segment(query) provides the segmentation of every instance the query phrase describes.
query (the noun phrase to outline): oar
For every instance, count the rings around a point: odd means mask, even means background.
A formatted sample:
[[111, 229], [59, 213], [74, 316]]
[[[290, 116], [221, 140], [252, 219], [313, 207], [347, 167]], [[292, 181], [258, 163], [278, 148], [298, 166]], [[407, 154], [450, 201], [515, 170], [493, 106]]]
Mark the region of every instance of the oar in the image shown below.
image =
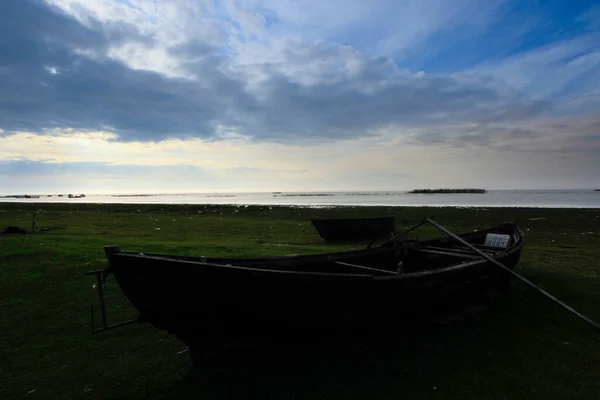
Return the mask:
[[369, 243], [367, 246], [367, 249], [371, 248], [371, 247], [378, 238], [382, 235], [386, 228], [384, 225], [380, 230], [373, 238]]
[[548, 298], [552, 300], [575, 315], [596, 328], [600, 331], [600, 325], [595, 322], [591, 319], [585, 316], [563, 302], [559, 300], [551, 294], [544, 290], [513, 270], [507, 267], [489, 255], [475, 247], [465, 240], [429, 218], [425, 220], [445, 233], [452, 237], [479, 254], [486, 259], [519, 279], [538, 291]]

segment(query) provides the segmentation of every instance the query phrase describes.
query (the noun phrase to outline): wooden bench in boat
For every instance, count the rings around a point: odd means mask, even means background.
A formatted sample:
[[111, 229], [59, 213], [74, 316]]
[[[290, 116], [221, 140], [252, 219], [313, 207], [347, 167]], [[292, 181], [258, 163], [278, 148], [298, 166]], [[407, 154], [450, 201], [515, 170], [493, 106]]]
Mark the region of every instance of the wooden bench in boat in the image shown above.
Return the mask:
[[470, 259], [478, 259], [482, 257], [474, 253], [470, 254], [460, 251], [457, 252], [446, 249], [441, 250], [437, 248], [425, 247], [426, 248], [415, 250], [421, 253], [434, 254], [463, 258]]
[[[459, 246], [445, 247], [429, 246], [425, 246], [424, 249], [433, 250], [453, 252], [459, 253], [478, 254], [470, 249], [466, 247]], [[482, 246], [477, 247], [483, 251], [494, 254], [496, 253], [500, 253], [503, 251], [495, 248], [490, 248]]]

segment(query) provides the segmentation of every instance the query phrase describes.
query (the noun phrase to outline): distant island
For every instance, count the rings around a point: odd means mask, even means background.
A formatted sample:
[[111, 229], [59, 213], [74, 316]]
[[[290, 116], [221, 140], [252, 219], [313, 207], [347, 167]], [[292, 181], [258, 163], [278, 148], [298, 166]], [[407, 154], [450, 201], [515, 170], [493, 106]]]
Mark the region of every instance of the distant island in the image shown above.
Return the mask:
[[26, 199], [35, 198], [40, 198], [40, 195], [9, 195], [5, 196], [2, 196], [2, 198], [28, 198]]
[[593, 191], [597, 192], [600, 192], [600, 189], [596, 189]]
[[[0, 196], [0, 198], [14, 198], [21, 199], [19, 198], [32, 199], [36, 199], [41, 197], [53, 197], [53, 195], [30, 195], [26, 194], [24, 195], [14, 195]], [[87, 196], [84, 194], [76, 195], [70, 194], [67, 196], [70, 198], [84, 198]], [[59, 194], [56, 196], [60, 197], [64, 197], [64, 195], [63, 194]]]
[[415, 189], [408, 192], [410, 194], [477, 194], [486, 193], [486, 189], [475, 189], [471, 188], [455, 189], [444, 188], [442, 189]]

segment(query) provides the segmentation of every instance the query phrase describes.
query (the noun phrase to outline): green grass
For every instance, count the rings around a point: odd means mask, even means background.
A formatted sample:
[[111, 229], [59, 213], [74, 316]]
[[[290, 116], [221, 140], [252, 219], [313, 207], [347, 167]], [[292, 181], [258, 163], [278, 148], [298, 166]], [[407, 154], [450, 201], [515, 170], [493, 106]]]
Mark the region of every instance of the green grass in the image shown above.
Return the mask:
[[[97, 293], [91, 289], [95, 279], [80, 273], [105, 266], [104, 245], [115, 244], [124, 249], [194, 255], [235, 256], [254, 256], [310, 253], [354, 248], [360, 245], [325, 244], [310, 225], [310, 218], [320, 218], [395, 215], [399, 231], [428, 216], [457, 232], [483, 228], [501, 222], [517, 220], [525, 231], [527, 242], [518, 271], [593, 319], [600, 321], [600, 210], [344, 207], [323, 209], [280, 207], [54, 204], [0, 204], [0, 228], [10, 225], [30, 228], [32, 211], [38, 211], [37, 222], [40, 227], [61, 225], [65, 228], [28, 235], [0, 235], [0, 398], [107, 399], [245, 398], [412, 399], [460, 398], [481, 399], [549, 398], [596, 399], [600, 390], [598, 363], [600, 356], [600, 336], [593, 329], [524, 285], [515, 283], [512, 290], [489, 309], [451, 324], [405, 329], [403, 335], [340, 341], [339, 346], [293, 346], [225, 360], [219, 365], [193, 372], [184, 344], [148, 325], [131, 325], [100, 334], [91, 334], [89, 305], [97, 303]], [[109, 277], [107, 297], [110, 324], [137, 316]], [[431, 228], [419, 230], [421, 238], [439, 234]], [[287, 343], [297, 343], [297, 338], [289, 337]]]

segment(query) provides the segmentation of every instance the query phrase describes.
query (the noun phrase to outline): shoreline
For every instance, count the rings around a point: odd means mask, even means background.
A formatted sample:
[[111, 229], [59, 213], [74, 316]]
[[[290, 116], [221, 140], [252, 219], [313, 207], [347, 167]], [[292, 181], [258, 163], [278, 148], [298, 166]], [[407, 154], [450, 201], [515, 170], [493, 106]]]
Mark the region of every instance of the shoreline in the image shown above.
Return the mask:
[[520, 209], [524, 210], [529, 209], [576, 210], [600, 210], [600, 206], [582, 206], [550, 205], [540, 206], [525, 204], [527, 205], [494, 205], [484, 204], [476, 205], [446, 204], [442, 205], [434, 204], [429, 205], [419, 204], [362, 204], [358, 203], [342, 204], [329, 204], [325, 203], [317, 204], [264, 203], [185, 203], [163, 202], [98, 202], [50, 201], [0, 201], [0, 209], [4, 204], [9, 205], [51, 205], [96, 206], [152, 206], [185, 207], [225, 207], [238, 208], [261, 207], [272, 207], [308, 209], [363, 208], [417, 208], [466, 209], [495, 209], [499, 210], [506, 209]]
[[141, 204], [228, 206], [276, 206], [317, 208], [348, 207], [458, 207], [479, 208], [483, 207], [496, 208], [553, 208], [591, 209], [600, 208], [600, 199], [595, 192], [588, 190], [555, 190], [551, 191], [529, 190], [515, 191], [507, 190], [489, 191], [485, 194], [471, 193], [409, 194], [405, 192], [333, 192], [295, 193], [234, 193], [139, 195], [90, 195], [83, 198], [50, 197], [20, 198], [0, 198], [0, 203], [45, 204], [67, 203], [72, 204]]

